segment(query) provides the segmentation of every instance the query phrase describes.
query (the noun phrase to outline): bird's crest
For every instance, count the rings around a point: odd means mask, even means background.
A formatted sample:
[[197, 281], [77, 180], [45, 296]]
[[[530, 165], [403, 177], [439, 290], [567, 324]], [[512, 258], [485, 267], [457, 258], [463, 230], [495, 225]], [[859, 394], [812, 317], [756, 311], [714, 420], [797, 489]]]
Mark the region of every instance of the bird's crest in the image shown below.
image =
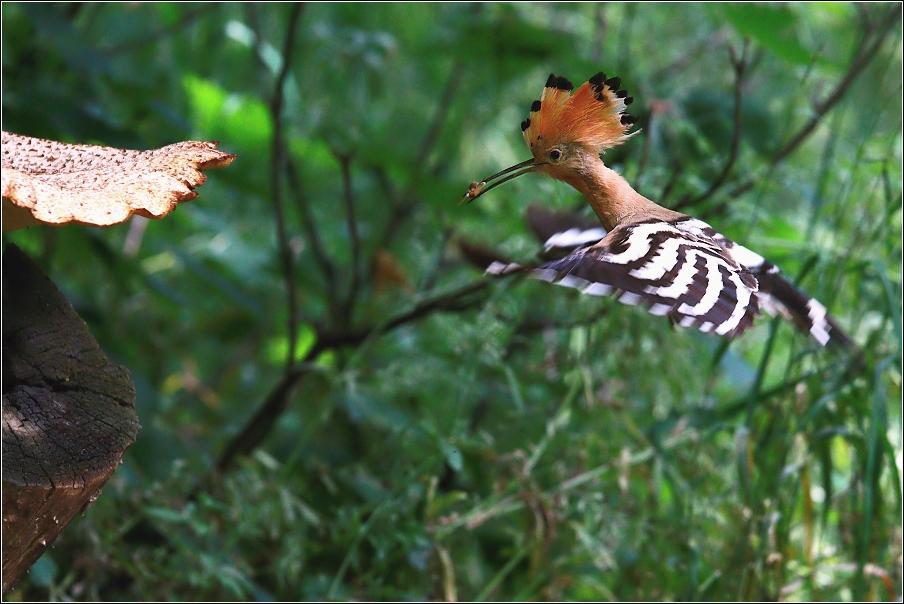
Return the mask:
[[625, 112], [625, 108], [634, 100], [623, 90], [619, 90], [621, 81], [618, 77], [608, 78], [600, 71], [572, 93], [574, 86], [566, 78], [552, 74], [548, 78], [540, 99], [532, 103], [530, 117], [522, 122], [522, 131], [526, 142], [534, 154], [555, 144], [568, 143], [579, 143], [596, 149], [600, 152], [622, 143], [634, 134], [626, 133], [635, 122], [634, 117]]

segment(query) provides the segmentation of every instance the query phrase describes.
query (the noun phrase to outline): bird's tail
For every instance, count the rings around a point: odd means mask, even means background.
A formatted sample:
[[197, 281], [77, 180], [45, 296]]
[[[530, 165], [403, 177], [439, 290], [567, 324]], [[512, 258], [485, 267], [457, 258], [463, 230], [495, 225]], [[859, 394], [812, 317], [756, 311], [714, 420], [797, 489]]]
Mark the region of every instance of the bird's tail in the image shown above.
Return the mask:
[[828, 313], [824, 305], [802, 292], [778, 272], [764, 272], [756, 275], [759, 285], [758, 296], [761, 302], [761, 307], [771, 314], [780, 314], [789, 320], [802, 332], [809, 333], [823, 345], [839, 346], [862, 354], [857, 344], [838, 324], [836, 320]]

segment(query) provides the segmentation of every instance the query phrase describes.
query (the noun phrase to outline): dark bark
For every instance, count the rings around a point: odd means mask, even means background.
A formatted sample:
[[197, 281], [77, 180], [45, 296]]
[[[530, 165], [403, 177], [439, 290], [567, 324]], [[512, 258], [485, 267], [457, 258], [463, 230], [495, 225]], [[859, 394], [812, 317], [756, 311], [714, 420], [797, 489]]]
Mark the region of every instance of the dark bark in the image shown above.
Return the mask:
[[135, 391], [128, 370], [110, 363], [83, 322], [57, 288], [25, 253], [10, 244], [3, 255], [3, 348], [2, 445], [3, 449], [2, 508], [2, 588], [4, 595], [47, 548], [74, 517], [94, 501], [119, 464], [126, 449], [133, 443], [140, 428], [134, 407]]

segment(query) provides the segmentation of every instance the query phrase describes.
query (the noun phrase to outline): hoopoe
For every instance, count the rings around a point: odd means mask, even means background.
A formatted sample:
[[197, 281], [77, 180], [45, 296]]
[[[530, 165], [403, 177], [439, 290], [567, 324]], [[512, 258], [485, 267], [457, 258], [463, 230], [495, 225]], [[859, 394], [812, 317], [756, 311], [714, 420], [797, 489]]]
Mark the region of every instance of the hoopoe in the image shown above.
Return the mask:
[[486, 270], [495, 274], [528, 271], [537, 278], [595, 295], [612, 295], [625, 304], [643, 304], [652, 315], [667, 316], [678, 325], [733, 338], [745, 332], [761, 309], [772, 315], [780, 314], [824, 345], [831, 342], [857, 348], [820, 302], [803, 293], [781, 276], [778, 268], [756, 253], [726, 238], [705, 222], [660, 206], [636, 192], [622, 176], [605, 165], [600, 156], [605, 150], [625, 142], [636, 119], [625, 111], [634, 99], [621, 89], [619, 77], [608, 78], [601, 71], [576, 89], [565, 77], [550, 75], [539, 100], [532, 102], [530, 117], [521, 123], [523, 137], [534, 157], [471, 185], [462, 201], [472, 201], [501, 184], [525, 174], [537, 172], [567, 183], [583, 194], [605, 229], [587, 230], [573, 229], [548, 238], [546, 248], [576, 248], [564, 257], [533, 268], [496, 262]]

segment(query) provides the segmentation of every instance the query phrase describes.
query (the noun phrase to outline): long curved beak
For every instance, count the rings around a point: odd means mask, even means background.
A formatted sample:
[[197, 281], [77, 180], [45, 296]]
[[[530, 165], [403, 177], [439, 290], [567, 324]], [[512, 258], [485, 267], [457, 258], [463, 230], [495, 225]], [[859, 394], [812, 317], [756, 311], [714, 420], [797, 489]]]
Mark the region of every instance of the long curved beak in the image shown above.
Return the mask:
[[467, 192], [462, 199], [459, 205], [466, 202], [469, 203], [490, 190], [508, 181], [530, 172], [536, 167], [543, 164], [536, 164], [534, 158], [528, 160], [505, 169], [478, 182], [471, 183]]

